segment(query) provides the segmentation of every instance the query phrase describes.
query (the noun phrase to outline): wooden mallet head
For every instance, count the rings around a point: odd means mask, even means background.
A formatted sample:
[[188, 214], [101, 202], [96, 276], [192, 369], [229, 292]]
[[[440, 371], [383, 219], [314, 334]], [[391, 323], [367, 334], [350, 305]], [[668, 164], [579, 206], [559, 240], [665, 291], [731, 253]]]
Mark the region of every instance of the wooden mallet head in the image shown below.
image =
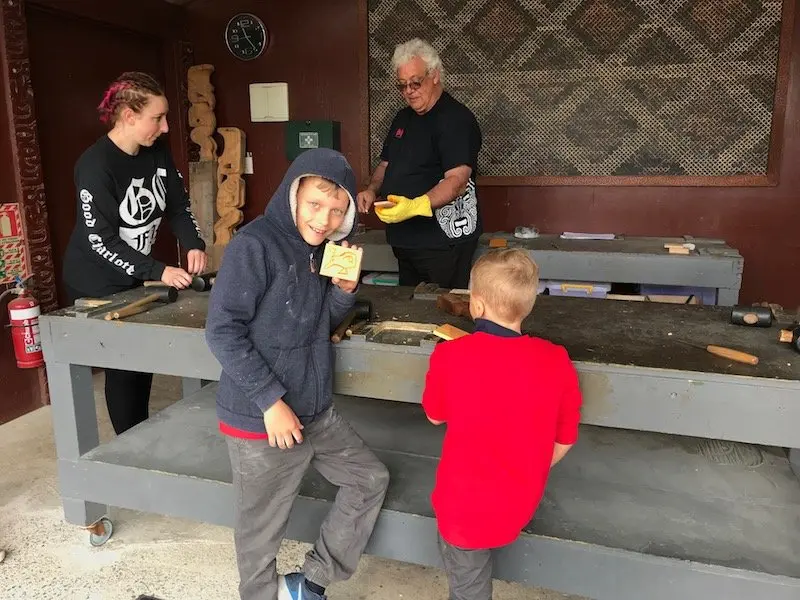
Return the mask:
[[191, 285], [192, 289], [199, 292], [208, 291], [213, 287], [216, 277], [217, 273], [213, 272], [193, 277]]

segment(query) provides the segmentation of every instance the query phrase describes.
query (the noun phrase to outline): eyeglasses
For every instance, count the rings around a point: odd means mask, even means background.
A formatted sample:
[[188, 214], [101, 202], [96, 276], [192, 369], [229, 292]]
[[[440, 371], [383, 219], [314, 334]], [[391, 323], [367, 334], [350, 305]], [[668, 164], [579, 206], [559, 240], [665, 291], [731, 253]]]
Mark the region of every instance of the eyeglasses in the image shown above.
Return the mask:
[[396, 89], [402, 94], [405, 93], [406, 87], [411, 92], [417, 91], [422, 85], [422, 84], [427, 77], [427, 75], [420, 79], [413, 79], [405, 83], [396, 82], [395, 85]]

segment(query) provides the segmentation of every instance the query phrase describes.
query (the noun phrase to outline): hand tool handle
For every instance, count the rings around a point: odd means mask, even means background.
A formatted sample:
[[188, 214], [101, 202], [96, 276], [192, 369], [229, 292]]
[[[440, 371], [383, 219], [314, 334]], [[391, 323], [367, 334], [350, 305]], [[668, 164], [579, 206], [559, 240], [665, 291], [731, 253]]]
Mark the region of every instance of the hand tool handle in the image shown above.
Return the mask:
[[750, 354], [724, 347], [713, 345], [709, 345], [705, 348], [709, 353], [738, 362], [753, 365], [757, 365], [759, 361], [758, 357]]
[[161, 296], [161, 294], [151, 294], [141, 299], [131, 303], [123, 307], [116, 311], [107, 313], [104, 320], [112, 320], [134, 315], [142, 311], [138, 309], [158, 300]]
[[347, 337], [351, 337], [355, 331], [360, 331], [367, 323], [367, 321], [362, 320], [360, 321], [355, 321], [346, 329], [346, 333]]
[[780, 332], [779, 341], [782, 343], [789, 343], [795, 350], [800, 351], [800, 326], [795, 325], [793, 329], [782, 329]]
[[143, 285], [145, 286], [143, 287], [171, 287], [167, 284], [162, 281], [145, 281]]
[[331, 341], [334, 343], [339, 343], [343, 338], [348, 328], [352, 322], [356, 315], [356, 308], [352, 308], [346, 315], [340, 324], [336, 328], [331, 336]]
[[127, 317], [142, 313], [147, 311], [148, 307], [146, 306], [142, 306], [135, 308], [131, 309], [127, 309], [128, 311], [126, 314], [122, 315], [117, 311], [109, 314], [113, 315], [111, 320], [115, 320], [120, 318]]
[[560, 284], [560, 288], [563, 293], [567, 293], [572, 290], [583, 291], [590, 295], [594, 289], [594, 285], [590, 284], [564, 283]]

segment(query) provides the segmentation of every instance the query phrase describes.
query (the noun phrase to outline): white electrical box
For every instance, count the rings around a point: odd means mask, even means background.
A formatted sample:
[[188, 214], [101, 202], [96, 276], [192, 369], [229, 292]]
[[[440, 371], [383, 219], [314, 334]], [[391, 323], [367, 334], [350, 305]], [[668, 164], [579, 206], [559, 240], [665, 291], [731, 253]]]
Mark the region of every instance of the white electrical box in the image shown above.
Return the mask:
[[284, 82], [274, 83], [254, 83], [249, 85], [251, 118], [251, 122], [284, 122], [289, 120], [288, 99], [288, 84]]

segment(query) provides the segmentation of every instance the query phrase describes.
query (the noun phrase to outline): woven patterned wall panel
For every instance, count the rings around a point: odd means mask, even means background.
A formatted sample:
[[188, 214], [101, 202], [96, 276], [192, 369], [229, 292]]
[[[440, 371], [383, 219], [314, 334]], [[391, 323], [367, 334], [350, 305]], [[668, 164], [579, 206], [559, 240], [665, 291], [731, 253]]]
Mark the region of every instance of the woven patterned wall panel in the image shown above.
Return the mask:
[[782, 1], [743, 0], [369, 0], [370, 158], [375, 165], [392, 117], [404, 103], [394, 88], [390, 62], [395, 44], [417, 36], [428, 40], [438, 49], [444, 62], [446, 88], [475, 112], [483, 130], [484, 144], [480, 159], [481, 176], [564, 176], [669, 175], [707, 176], [764, 175], [767, 171], [781, 24]]

